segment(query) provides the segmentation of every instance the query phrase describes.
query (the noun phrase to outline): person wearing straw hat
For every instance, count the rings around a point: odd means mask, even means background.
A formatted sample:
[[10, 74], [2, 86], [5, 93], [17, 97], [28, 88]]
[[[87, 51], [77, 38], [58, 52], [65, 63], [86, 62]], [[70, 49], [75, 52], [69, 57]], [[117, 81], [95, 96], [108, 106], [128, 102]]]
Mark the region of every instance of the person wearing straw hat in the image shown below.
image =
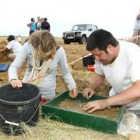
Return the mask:
[[[17, 56], [17, 57], [14, 61], [10, 66], [8, 72], [9, 76], [9, 80], [13, 88], [18, 88], [22, 87], [22, 82], [27, 82], [32, 83], [38, 86], [39, 86], [40, 89], [42, 93], [42, 99], [46, 101], [55, 97], [56, 83], [56, 77], [57, 67], [59, 66], [61, 70], [64, 79], [70, 91], [70, 95], [73, 99], [74, 98], [76, 97], [78, 93], [77, 94], [76, 84], [73, 78], [68, 69], [67, 61], [65, 52], [63, 48], [62, 47], [58, 47], [54, 38], [52, 34], [47, 31], [43, 30], [41, 30], [35, 32], [31, 34], [28, 41], [24, 44], [20, 52]], [[19, 69], [22, 65], [25, 60], [27, 60], [27, 69], [22, 81], [18, 79], [18, 71]]]

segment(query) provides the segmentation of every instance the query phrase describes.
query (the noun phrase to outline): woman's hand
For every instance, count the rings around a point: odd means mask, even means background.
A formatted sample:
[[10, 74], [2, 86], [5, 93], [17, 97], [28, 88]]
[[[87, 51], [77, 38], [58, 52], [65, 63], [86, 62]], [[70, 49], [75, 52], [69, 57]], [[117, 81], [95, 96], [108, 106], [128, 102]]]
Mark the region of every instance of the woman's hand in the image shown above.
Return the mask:
[[78, 94], [77, 88], [73, 88], [72, 91], [69, 92], [69, 96], [72, 98], [76, 98]]
[[87, 88], [85, 89], [84, 89], [83, 93], [83, 97], [87, 99], [90, 99], [94, 94], [94, 90], [91, 88]]
[[21, 80], [17, 79], [12, 79], [10, 82], [13, 88], [21, 88], [22, 87], [22, 83]]

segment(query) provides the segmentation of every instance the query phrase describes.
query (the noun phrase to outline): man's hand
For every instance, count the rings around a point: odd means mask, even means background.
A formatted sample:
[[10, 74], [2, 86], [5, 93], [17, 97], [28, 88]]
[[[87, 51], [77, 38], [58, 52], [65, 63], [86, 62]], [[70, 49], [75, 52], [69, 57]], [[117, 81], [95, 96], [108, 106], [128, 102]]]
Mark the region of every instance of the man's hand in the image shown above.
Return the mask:
[[73, 88], [73, 90], [69, 92], [69, 96], [72, 98], [76, 98], [78, 94], [77, 88]]
[[83, 97], [87, 99], [90, 99], [94, 94], [94, 90], [91, 88], [87, 88], [85, 89], [84, 89], [83, 93]]
[[83, 108], [84, 111], [88, 111], [88, 113], [91, 113], [97, 110], [101, 110], [106, 108], [107, 106], [108, 108], [108, 104], [106, 99], [102, 99], [104, 100], [100, 100], [92, 101], [86, 104]]
[[17, 79], [12, 79], [10, 82], [13, 88], [21, 88], [22, 87], [22, 83], [21, 80]]

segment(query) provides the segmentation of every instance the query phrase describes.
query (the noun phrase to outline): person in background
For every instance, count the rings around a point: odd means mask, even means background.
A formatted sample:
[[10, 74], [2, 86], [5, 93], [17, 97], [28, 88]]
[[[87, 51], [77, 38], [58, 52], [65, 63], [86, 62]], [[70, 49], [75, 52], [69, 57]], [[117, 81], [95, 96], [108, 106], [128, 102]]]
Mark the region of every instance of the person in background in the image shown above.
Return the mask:
[[26, 25], [30, 28], [30, 29], [29, 33], [31, 30], [36, 31], [37, 28], [35, 23], [35, 19], [33, 18], [31, 18], [31, 22]]
[[[140, 45], [140, 9], [139, 8], [139, 12], [136, 17], [134, 28], [133, 36], [134, 38], [133, 37], [133, 42], [137, 44], [139, 47]], [[139, 36], [139, 37], [137, 37], [135, 36]]]
[[44, 18], [44, 20], [41, 25], [41, 29], [44, 30], [46, 30], [50, 32], [50, 24], [47, 20], [47, 18]]
[[[53, 36], [48, 31], [44, 30], [33, 32], [28, 41], [23, 45], [22, 49], [14, 61], [10, 66], [8, 71], [9, 79], [10, 82], [13, 88], [18, 88], [22, 87], [22, 82], [26, 82], [31, 83], [36, 85], [40, 88], [42, 95], [42, 100], [41, 100], [43, 103], [55, 97], [56, 93], [56, 77], [57, 67], [59, 66], [61, 70], [64, 79], [70, 91], [70, 95], [72, 98], [76, 98], [77, 94], [78, 94], [75, 81], [74, 80], [68, 68], [66, 56], [64, 49], [56, 44], [56, 42]], [[22, 81], [18, 79], [18, 71], [21, 66], [26, 59], [27, 59], [27, 68], [26, 72]]]
[[[11, 60], [15, 59], [15, 58], [19, 52], [21, 50], [22, 46], [16, 39], [15, 41], [15, 36], [11, 35], [9, 35], [7, 39], [8, 41], [8, 45], [4, 48], [0, 50], [0, 53], [6, 53], [10, 59], [13, 59]], [[12, 52], [13, 53], [10, 53], [10, 49]]]
[[38, 15], [36, 24], [37, 30], [40, 30], [41, 28], [41, 22], [42, 24], [41, 19]]
[[44, 18], [39, 19], [41, 20], [41, 23], [44, 22]]
[[89, 37], [86, 48], [89, 51], [95, 56], [95, 74], [88, 88], [84, 89], [83, 94], [84, 97], [88, 99], [92, 97], [95, 93], [94, 90], [102, 84], [105, 79], [109, 82], [112, 87], [112, 88], [109, 93], [110, 98], [94, 101], [88, 102], [84, 107], [83, 109], [88, 112], [91, 113], [97, 110], [101, 110], [111, 106], [124, 105], [126, 106], [126, 110], [135, 113], [139, 118], [140, 116], [140, 71], [139, 73], [140, 67], [140, 47], [133, 43], [122, 41], [120, 41], [116, 40], [112, 34], [106, 30], [100, 29], [101, 30], [94, 31]]

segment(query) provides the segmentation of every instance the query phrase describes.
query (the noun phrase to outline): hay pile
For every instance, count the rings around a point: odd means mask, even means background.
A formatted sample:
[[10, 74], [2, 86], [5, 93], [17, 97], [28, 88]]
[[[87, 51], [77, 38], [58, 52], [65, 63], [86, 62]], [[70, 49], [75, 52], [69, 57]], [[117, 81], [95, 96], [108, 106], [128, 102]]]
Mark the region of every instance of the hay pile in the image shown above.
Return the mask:
[[[5, 63], [10, 61], [10, 60], [7, 55], [7, 53], [1, 53], [0, 51], [0, 63]], [[3, 49], [5, 46], [6, 48], [7, 42], [8, 41], [2, 40], [4, 41], [0, 41], [0, 49]]]

